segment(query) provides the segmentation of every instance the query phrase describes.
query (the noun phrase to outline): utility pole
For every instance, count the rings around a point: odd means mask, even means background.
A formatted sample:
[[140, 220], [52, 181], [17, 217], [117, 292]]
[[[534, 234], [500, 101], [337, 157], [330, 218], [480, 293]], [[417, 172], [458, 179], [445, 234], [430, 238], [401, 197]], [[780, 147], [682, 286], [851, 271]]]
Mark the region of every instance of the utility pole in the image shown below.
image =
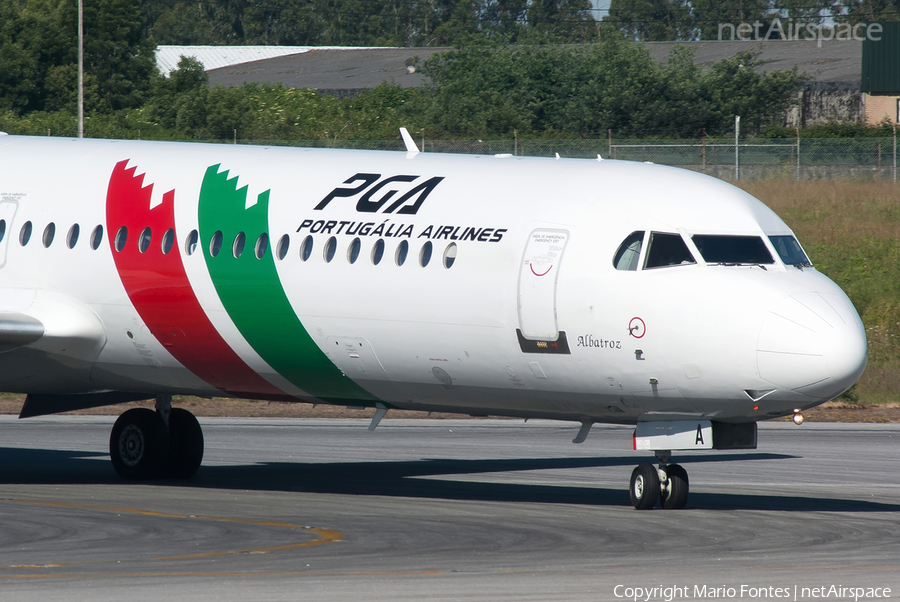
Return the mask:
[[735, 180], [738, 181], [739, 179], [739, 144], [740, 122], [740, 116], [736, 115], [735, 117], [734, 134], [734, 142], [735, 164]]
[[78, 125], [77, 138], [84, 138], [84, 76], [83, 53], [84, 43], [83, 20], [83, 0], [78, 0], [78, 102]]
[[706, 133], [705, 128], [703, 128], [702, 135], [702, 172], [706, 174]]

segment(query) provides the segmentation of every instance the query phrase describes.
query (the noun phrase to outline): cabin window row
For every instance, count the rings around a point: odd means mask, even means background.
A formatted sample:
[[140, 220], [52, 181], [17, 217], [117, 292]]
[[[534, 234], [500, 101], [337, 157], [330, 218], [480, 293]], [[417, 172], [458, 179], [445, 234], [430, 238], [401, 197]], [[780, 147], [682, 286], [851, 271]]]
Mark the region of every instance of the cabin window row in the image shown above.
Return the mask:
[[[34, 224], [30, 221], [26, 221], [19, 230], [18, 240], [20, 245], [24, 247], [29, 244], [34, 234]], [[56, 234], [57, 228], [55, 222], [50, 222], [45, 227], [41, 235], [41, 243], [45, 248], [49, 248], [56, 238]], [[73, 249], [79, 240], [81, 232], [80, 225], [76, 223], [70, 227], [65, 237], [66, 245], [69, 249]], [[97, 225], [91, 232], [89, 239], [89, 245], [93, 250], [97, 250], [101, 245], [103, 240], [104, 230], [102, 225]], [[8, 229], [8, 225], [5, 219], [0, 219], [0, 242], [4, 241]]]
[[[406, 265], [412, 249], [408, 240], [401, 240], [393, 250], [393, 263], [398, 266]], [[387, 247], [385, 240], [378, 238], [372, 245], [368, 252], [369, 261], [374, 265], [379, 265], [385, 258]], [[431, 241], [427, 241], [418, 248], [417, 259], [418, 266], [425, 267], [432, 263], [436, 249]], [[362, 257], [363, 240], [357, 237], [352, 240], [345, 250], [347, 263], [354, 264]], [[321, 251], [323, 260], [329, 264], [336, 258], [339, 244], [337, 238], [333, 236], [325, 241]], [[307, 235], [302, 241], [299, 248], [299, 257], [304, 263], [313, 257], [316, 244], [313, 235]], [[455, 264], [458, 250], [457, 243], [449, 243], [442, 252], [441, 263], [447, 270]], [[144, 253], [150, 249], [153, 239], [153, 233], [151, 227], [145, 227], [138, 235], [137, 243], [139, 252]], [[244, 232], [239, 232], [231, 242], [231, 253], [236, 258], [242, 257], [248, 242]], [[163, 234], [159, 242], [161, 252], [165, 255], [172, 251], [176, 239], [174, 229], [169, 228]], [[269, 247], [268, 233], [262, 233], [253, 243], [253, 253], [257, 259], [262, 259]], [[213, 257], [218, 256], [225, 242], [223, 233], [217, 230], [209, 240], [209, 254]], [[30, 243], [34, 233], [34, 224], [29, 220], [24, 223], [19, 232], [19, 244], [24, 247]], [[119, 253], [125, 248], [129, 234], [127, 226], [121, 226], [117, 231], [113, 240], [114, 249]], [[279, 240], [275, 248], [275, 255], [280, 261], [287, 257], [291, 243], [290, 236], [285, 234]], [[41, 243], [46, 248], [50, 247], [56, 236], [56, 223], [50, 222], [45, 227], [41, 236]], [[98, 225], [90, 232], [89, 243], [91, 249], [96, 250], [101, 246], [104, 234], [104, 226]], [[65, 237], [67, 247], [72, 250], [79, 240], [81, 232], [80, 224], [75, 223], [69, 229]], [[195, 252], [200, 242], [198, 230], [192, 230], [185, 241], [185, 253], [190, 256]], [[0, 243], [7, 234], [8, 225], [6, 219], [0, 219]]]
[[[255, 241], [248, 241], [245, 232], [240, 232], [230, 241], [225, 241], [224, 234], [217, 230], [210, 238], [208, 245], [208, 251], [211, 258], [219, 256], [226, 244], [230, 243], [231, 255], [235, 258], [241, 257], [247, 248], [248, 243], [252, 242], [253, 253], [257, 259], [263, 258], [269, 248], [269, 238], [267, 233], [260, 234]], [[380, 264], [386, 255], [386, 244], [384, 239], [376, 239], [367, 255], [374, 266]], [[403, 239], [393, 251], [393, 261], [398, 266], [404, 265], [410, 256], [411, 249], [409, 241]], [[354, 238], [346, 248], [346, 261], [351, 264], [357, 263], [362, 254], [363, 241], [359, 238]], [[423, 268], [431, 263], [435, 252], [433, 242], [427, 241], [418, 249], [417, 262]], [[339, 244], [337, 237], [329, 237], [324, 244], [321, 251], [324, 262], [330, 263], [336, 258]], [[307, 235], [299, 246], [299, 257], [305, 263], [313, 257], [316, 243], [313, 236]], [[290, 235], [286, 234], [280, 238], [275, 246], [274, 253], [278, 260], [284, 260], [289, 252], [291, 241]], [[442, 261], [443, 266], [448, 269], [455, 263], [458, 248], [456, 243], [451, 243], [443, 250]], [[140, 232], [137, 243], [139, 252], [144, 253], [151, 247], [153, 236], [152, 230], [148, 227]], [[198, 230], [192, 230], [185, 241], [185, 254], [189, 256], [195, 253], [200, 243], [200, 236]], [[128, 238], [128, 228], [122, 225], [116, 233], [112, 244], [119, 253], [125, 248]], [[160, 242], [160, 247], [163, 254], [169, 254], [175, 242], [175, 231], [170, 228], [163, 235]]]
[[[367, 253], [368, 259], [372, 265], [380, 265], [387, 255], [392, 255], [393, 263], [397, 266], [402, 266], [408, 262], [413, 252], [409, 241], [401, 240], [394, 248], [392, 252], [388, 254], [387, 245], [384, 239], [379, 238], [373, 242]], [[350, 264], [355, 264], [363, 255], [363, 239], [358, 237], [351, 240], [344, 251], [346, 261]], [[416, 253], [416, 263], [423, 268], [431, 264], [436, 251], [431, 241], [425, 241]], [[330, 263], [338, 257], [339, 244], [337, 237], [331, 236], [322, 244], [321, 257], [326, 263]], [[306, 263], [314, 257], [316, 244], [314, 235], [307, 235], [301, 242], [299, 250], [300, 259]], [[456, 243], [450, 243], [444, 248], [441, 258], [441, 263], [446, 270], [453, 266], [457, 257], [458, 247]], [[287, 254], [290, 238], [286, 234], [279, 242], [277, 257], [282, 260]]]

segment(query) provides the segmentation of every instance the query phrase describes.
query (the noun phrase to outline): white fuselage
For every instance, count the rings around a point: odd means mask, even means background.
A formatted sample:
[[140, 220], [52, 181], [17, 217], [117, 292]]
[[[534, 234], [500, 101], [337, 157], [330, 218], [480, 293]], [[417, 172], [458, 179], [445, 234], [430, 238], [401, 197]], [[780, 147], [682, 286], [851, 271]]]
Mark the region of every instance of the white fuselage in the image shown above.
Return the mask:
[[[6, 224], [0, 245], [0, 325], [8, 331], [0, 355], [0, 391], [71, 394], [105, 391], [226, 395], [500, 415], [629, 423], [650, 415], [663, 419], [697, 417], [726, 422], [756, 421], [822, 403], [850, 387], [863, 371], [866, 355], [865, 331], [850, 301], [834, 283], [810, 266], [786, 265], [770, 237], [792, 237], [790, 229], [762, 203], [727, 183], [685, 170], [626, 162], [109, 141], [86, 141], [0, 136], [0, 217]], [[771, 254], [772, 262], [705, 261], [694, 235], [753, 238]], [[679, 236], [693, 260], [647, 268], [652, 241], [665, 233]], [[634, 269], [617, 269], [613, 261], [624, 240], [641, 231]], [[90, 238], [97, 225], [103, 227], [102, 243], [93, 250]], [[174, 231], [174, 249], [161, 253], [167, 229]], [[24, 224], [31, 223], [31, 240], [21, 243]], [[115, 243], [122, 224], [128, 225], [119, 251]], [[380, 242], [385, 246], [379, 264], [372, 262]], [[301, 256], [308, 236], [312, 246], [307, 260]], [[77, 223], [79, 240], [67, 245]]]

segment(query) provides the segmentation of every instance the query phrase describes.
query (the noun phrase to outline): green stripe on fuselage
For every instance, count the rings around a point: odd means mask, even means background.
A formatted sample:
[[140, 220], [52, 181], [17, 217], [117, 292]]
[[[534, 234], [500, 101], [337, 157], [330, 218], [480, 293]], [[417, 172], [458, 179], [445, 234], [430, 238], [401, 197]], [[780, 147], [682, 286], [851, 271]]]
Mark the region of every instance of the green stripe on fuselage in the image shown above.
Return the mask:
[[[328, 401], [369, 405], [377, 399], [348, 378], [329, 360], [312, 339], [293, 310], [278, 276], [270, 244], [261, 258], [257, 259], [254, 248], [260, 235], [268, 232], [269, 190], [258, 195], [256, 204], [246, 209], [247, 186], [237, 189], [238, 177], [228, 179], [228, 171], [218, 172], [219, 164], [207, 168], [202, 184], [199, 199], [199, 220], [201, 245], [209, 272], [220, 299], [233, 322], [250, 345], [270, 366], [292, 383], [315, 397]], [[214, 258], [210, 251], [210, 241], [218, 230], [223, 233], [221, 249]], [[241, 232], [246, 236], [243, 253], [236, 258], [233, 251], [234, 238]]]

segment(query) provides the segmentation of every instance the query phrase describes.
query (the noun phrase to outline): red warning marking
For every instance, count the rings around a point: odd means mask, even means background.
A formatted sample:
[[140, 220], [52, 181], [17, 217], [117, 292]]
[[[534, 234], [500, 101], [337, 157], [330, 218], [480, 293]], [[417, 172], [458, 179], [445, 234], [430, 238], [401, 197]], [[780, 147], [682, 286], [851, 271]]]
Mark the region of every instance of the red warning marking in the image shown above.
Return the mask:
[[535, 272], [534, 267], [534, 263], [530, 264], [530, 268], [532, 272], [535, 276], [541, 277], [547, 274], [552, 269], [553, 265], [552, 265], [543, 273], [538, 274], [540, 273]]

